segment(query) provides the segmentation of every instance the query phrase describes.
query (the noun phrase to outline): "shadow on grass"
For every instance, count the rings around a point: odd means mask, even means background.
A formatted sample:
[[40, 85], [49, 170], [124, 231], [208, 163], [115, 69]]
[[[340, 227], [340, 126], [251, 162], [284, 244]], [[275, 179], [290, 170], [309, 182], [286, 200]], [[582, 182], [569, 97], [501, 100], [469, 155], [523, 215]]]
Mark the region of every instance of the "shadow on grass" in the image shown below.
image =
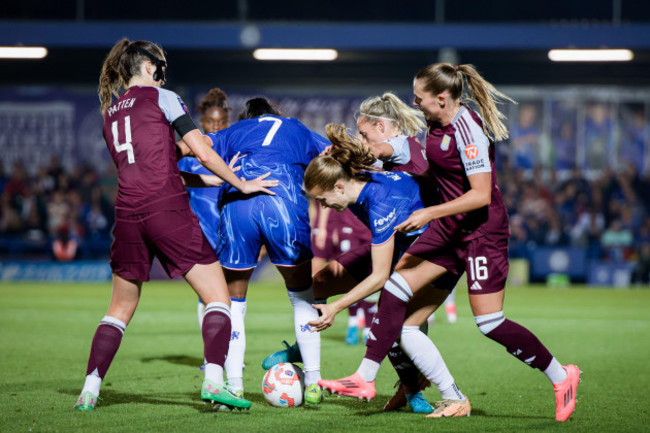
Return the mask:
[[198, 368], [203, 364], [203, 359], [195, 357], [184, 355], [166, 355], [168, 356], [152, 357], [142, 358], [141, 362], [145, 363], [149, 363], [153, 361], [165, 361], [173, 364], [190, 366]]
[[[102, 389], [98, 408], [119, 405], [136, 403], [160, 405], [175, 406], [183, 406], [191, 408], [202, 413], [217, 413], [218, 411], [213, 408], [211, 404], [205, 403], [198, 399], [196, 392], [167, 393], [163, 394], [142, 394], [124, 393], [109, 389]], [[74, 396], [76, 397], [79, 393], [79, 389], [58, 389], [58, 393]], [[241, 414], [249, 412], [242, 411]]]

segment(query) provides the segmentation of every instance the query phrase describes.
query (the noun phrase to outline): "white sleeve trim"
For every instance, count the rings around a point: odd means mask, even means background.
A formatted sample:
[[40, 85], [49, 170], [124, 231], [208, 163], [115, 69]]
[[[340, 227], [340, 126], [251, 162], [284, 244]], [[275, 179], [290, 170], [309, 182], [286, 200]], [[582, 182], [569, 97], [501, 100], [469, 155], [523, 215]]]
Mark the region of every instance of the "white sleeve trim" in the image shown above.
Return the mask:
[[387, 142], [393, 149], [393, 154], [384, 162], [390, 162], [397, 165], [407, 164], [411, 159], [409, 142], [407, 137], [403, 135], [400, 135], [387, 140]]
[[157, 87], [155, 87], [159, 93], [158, 104], [163, 113], [170, 124], [183, 115], [189, 114], [180, 97], [175, 92]]
[[489, 157], [489, 150], [490, 142], [479, 125], [474, 120], [463, 115], [457, 121], [454, 125], [456, 129], [455, 137], [462, 162], [467, 176], [479, 173], [487, 173], [491, 172], [491, 165]]

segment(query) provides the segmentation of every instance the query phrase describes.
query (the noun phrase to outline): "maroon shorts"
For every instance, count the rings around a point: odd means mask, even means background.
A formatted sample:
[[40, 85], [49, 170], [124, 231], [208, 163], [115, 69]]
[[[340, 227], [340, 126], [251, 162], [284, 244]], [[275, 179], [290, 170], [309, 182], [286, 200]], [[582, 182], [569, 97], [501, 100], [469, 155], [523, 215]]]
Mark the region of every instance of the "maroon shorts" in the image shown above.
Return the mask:
[[154, 256], [157, 257], [170, 278], [185, 274], [196, 264], [209, 264], [217, 261], [217, 257], [203, 233], [195, 214], [189, 209], [168, 210], [126, 215], [117, 214], [115, 226], [113, 230], [114, 240], [111, 246], [111, 258], [110, 262], [113, 272], [123, 278], [142, 281], [148, 281]]
[[339, 253], [337, 245], [334, 244], [332, 234], [328, 231], [326, 238], [324, 247], [320, 249], [317, 245], [315, 241], [316, 236], [313, 233], [312, 236], [311, 243], [314, 257], [322, 258], [329, 261], [336, 257]]
[[508, 246], [509, 238], [503, 236], [492, 238], [485, 236], [477, 238], [458, 244], [456, 251], [458, 255], [465, 263], [468, 285], [468, 290], [469, 294], [486, 294], [499, 292], [504, 289], [509, 269], [508, 250]]
[[[326, 239], [325, 247], [321, 249], [316, 246], [315, 240], [315, 236], [312, 235], [312, 246], [314, 257], [318, 257], [327, 260], [333, 260], [345, 253], [356, 249], [364, 245], [370, 245], [371, 239], [363, 233], [360, 234], [351, 227], [340, 227], [336, 229], [336, 237], [332, 231], [328, 231]], [[337, 238], [337, 243], [333, 242], [335, 237]]]
[[462, 275], [465, 265], [464, 261], [459, 257], [453, 243], [447, 235], [444, 227], [440, 224], [440, 220], [432, 220], [427, 228], [409, 248], [406, 252], [409, 254], [423, 259], [447, 269], [448, 273], [455, 274], [458, 278]]
[[[369, 242], [340, 255], [336, 260], [339, 263], [345, 268], [347, 272], [355, 278], [359, 282], [369, 276], [372, 272], [372, 259], [371, 255], [372, 247]], [[391, 264], [391, 273], [399, 258], [396, 253]]]

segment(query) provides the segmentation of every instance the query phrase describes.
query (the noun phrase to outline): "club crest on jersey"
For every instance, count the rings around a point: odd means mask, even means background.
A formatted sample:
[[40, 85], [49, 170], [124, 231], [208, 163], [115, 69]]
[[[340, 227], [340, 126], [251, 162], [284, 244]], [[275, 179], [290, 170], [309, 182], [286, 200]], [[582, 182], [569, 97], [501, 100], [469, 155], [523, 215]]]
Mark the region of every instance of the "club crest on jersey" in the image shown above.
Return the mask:
[[464, 151], [467, 158], [471, 159], [475, 159], [478, 155], [478, 147], [472, 144], [471, 144], [466, 147]]
[[444, 135], [440, 145], [441, 150], [446, 151], [449, 149], [450, 142], [451, 138], [450, 136]]

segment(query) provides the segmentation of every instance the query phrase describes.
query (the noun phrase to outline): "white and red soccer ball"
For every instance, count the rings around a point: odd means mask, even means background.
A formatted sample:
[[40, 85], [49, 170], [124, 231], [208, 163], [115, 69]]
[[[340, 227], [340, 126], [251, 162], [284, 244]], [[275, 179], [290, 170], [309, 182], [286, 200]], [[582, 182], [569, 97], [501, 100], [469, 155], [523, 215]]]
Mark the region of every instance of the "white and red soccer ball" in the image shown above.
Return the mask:
[[264, 397], [269, 404], [276, 407], [295, 407], [301, 405], [303, 401], [304, 387], [304, 375], [302, 370], [296, 365], [289, 363], [281, 363], [274, 366], [266, 372], [262, 384], [262, 389]]

